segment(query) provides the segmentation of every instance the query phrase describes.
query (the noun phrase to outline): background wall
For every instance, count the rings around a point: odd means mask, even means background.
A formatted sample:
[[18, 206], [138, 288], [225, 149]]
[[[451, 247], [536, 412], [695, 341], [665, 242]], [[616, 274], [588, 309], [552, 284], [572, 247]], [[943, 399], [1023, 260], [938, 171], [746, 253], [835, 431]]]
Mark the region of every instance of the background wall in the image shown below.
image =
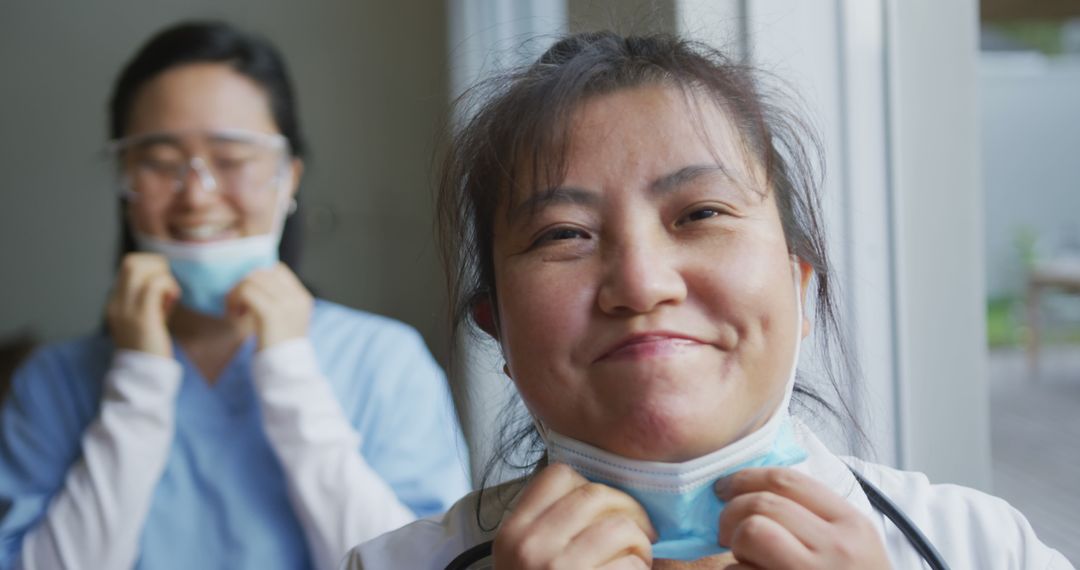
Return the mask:
[[0, 6], [0, 170], [3, 174], [0, 235], [0, 338], [24, 329], [48, 340], [91, 332], [99, 323], [112, 277], [117, 235], [117, 203], [111, 171], [99, 153], [106, 138], [106, 105], [115, 75], [142, 42], [163, 26], [185, 18], [222, 18], [269, 37], [283, 51], [297, 87], [303, 126], [312, 154], [301, 189], [305, 199], [307, 238], [303, 274], [324, 298], [396, 317], [418, 327], [438, 353], [443, 354], [442, 300], [430, 220], [431, 158], [447, 99], [445, 10], [442, 2], [415, 0], [384, 2], [191, 1], [178, 3], [119, 0], [49, 3], [18, 0]]

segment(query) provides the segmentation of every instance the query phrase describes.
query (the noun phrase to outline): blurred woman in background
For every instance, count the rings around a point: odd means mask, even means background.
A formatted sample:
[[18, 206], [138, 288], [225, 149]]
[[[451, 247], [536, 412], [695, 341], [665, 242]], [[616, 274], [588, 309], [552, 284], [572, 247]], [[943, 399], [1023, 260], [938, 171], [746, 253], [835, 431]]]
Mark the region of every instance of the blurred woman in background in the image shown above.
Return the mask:
[[184, 23], [159, 32], [130, 61], [117, 79], [110, 107], [111, 152], [121, 181], [123, 238], [119, 268], [107, 308], [108, 333], [44, 347], [15, 374], [11, 393], [0, 412], [0, 569], [21, 563], [26, 568], [334, 568], [349, 546], [443, 509], [467, 490], [463, 451], [442, 373], [415, 330], [399, 322], [313, 298], [296, 274], [299, 252], [297, 214], [304, 150], [293, 91], [283, 60], [271, 43], [222, 23]]

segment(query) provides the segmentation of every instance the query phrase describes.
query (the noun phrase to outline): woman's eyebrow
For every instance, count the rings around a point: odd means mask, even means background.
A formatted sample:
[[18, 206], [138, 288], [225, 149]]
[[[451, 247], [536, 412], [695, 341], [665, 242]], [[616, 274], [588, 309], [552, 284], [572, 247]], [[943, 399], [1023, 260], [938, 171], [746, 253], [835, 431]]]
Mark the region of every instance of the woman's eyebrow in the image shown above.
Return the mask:
[[715, 164], [710, 164], [690, 165], [656, 179], [650, 186], [654, 194], [663, 194], [668, 192], [704, 176], [719, 174], [729, 180], [733, 180], [726, 168], [721, 165]]
[[[591, 206], [597, 204], [600, 200], [600, 196], [596, 193], [582, 188], [569, 186], [555, 186], [533, 194], [516, 205], [510, 212], [510, 219], [514, 220], [527, 213], [534, 213], [549, 205], [558, 203]], [[720, 175], [733, 181], [727, 169], [716, 163], [710, 164], [690, 165], [656, 179], [650, 185], [651, 191], [656, 194], [661, 194], [674, 190], [703, 176]]]
[[574, 187], [556, 186], [535, 193], [515, 206], [510, 213], [511, 219], [515, 219], [526, 213], [533, 213], [549, 205], [556, 203], [563, 203], [592, 206], [599, 202], [599, 197], [596, 193], [580, 188]]
[[132, 138], [131, 146], [146, 147], [160, 145], [180, 146], [180, 139], [175, 134], [163, 132], [142, 135]]

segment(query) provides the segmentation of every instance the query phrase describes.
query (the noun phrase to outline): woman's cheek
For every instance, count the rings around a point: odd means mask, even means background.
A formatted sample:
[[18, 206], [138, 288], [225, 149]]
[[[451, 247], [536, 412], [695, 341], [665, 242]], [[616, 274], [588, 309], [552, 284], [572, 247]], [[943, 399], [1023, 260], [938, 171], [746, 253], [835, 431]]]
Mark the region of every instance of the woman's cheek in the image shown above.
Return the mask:
[[565, 364], [572, 360], [572, 351], [586, 340], [592, 301], [581, 275], [548, 267], [523, 267], [503, 282], [504, 289], [513, 293], [500, 296], [502, 320], [507, 326], [504, 330], [504, 347], [514, 360], [526, 359], [545, 368]]
[[163, 208], [155, 208], [150, 205], [149, 201], [133, 201], [129, 202], [128, 212], [128, 218], [131, 225], [134, 230], [140, 233], [151, 235], [164, 235], [165, 231], [164, 226], [164, 221], [165, 213]]
[[241, 221], [243, 228], [242, 233], [249, 236], [265, 234], [273, 230], [278, 209], [286, 205], [280, 202], [282, 198], [271, 191], [245, 202], [237, 199], [228, 202], [228, 206]]

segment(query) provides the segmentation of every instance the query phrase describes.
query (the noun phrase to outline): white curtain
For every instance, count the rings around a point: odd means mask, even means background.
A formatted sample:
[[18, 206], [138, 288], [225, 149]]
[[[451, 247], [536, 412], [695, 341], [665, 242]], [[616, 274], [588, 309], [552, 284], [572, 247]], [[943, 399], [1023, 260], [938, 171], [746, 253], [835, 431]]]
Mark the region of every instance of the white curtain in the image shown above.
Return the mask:
[[[494, 73], [532, 61], [567, 29], [566, 6], [564, 0], [447, 0], [449, 32], [449, 63], [451, 95], [454, 100], [476, 82]], [[454, 390], [470, 451], [474, 485], [479, 483], [485, 466], [491, 457], [500, 426], [498, 415], [514, 392], [513, 384], [502, 372], [503, 362], [496, 343], [462, 332], [455, 353], [455, 370], [450, 371], [455, 383]], [[457, 124], [465, 117], [455, 117]]]

